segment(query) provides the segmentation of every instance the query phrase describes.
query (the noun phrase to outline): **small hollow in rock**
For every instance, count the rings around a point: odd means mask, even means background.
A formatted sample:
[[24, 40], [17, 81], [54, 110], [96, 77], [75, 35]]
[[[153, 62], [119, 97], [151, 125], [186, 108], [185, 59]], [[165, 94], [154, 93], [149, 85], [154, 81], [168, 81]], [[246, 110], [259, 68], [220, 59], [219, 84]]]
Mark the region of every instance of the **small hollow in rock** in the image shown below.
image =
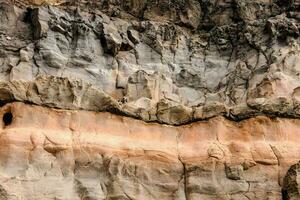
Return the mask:
[[13, 120], [13, 116], [11, 112], [6, 112], [3, 116], [3, 122], [5, 126], [7, 126], [11, 124]]

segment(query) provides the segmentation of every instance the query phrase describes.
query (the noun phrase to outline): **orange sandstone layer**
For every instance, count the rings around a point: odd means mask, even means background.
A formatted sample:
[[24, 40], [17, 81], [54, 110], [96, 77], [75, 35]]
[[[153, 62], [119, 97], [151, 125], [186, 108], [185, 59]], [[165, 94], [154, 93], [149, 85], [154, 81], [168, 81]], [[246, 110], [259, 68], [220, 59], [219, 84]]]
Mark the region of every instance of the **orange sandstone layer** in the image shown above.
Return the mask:
[[100, 113], [84, 111], [76, 111], [58, 110], [19, 103], [11, 103], [1, 108], [0, 116], [4, 119], [1, 126], [0, 149], [0, 199], [135, 199], [179, 199], [206, 200], [219, 199], [238, 200], [261, 199], [278, 200], [282, 198], [283, 181], [288, 169], [300, 160], [300, 119], [285, 119], [261, 117], [257, 117], [239, 122], [235, 122], [219, 117], [178, 127], [145, 122], [109, 113]]

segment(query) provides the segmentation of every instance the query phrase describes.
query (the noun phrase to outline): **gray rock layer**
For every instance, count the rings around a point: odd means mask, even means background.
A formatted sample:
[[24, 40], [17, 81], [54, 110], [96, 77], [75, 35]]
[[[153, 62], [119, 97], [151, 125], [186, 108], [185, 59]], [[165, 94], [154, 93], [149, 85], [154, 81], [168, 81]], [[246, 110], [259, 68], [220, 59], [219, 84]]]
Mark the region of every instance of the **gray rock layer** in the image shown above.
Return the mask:
[[67, 1], [48, 1], [58, 6], [47, 5], [46, 1], [32, 1], [45, 4], [37, 7], [29, 5], [27, 1], [2, 1], [0, 3], [0, 98], [3, 102], [20, 101], [60, 108], [118, 112], [144, 120], [177, 125], [221, 115], [237, 120], [260, 114], [300, 117], [300, 60], [299, 31], [300, 25], [299, 0], [282, 1], [245, 0], [213, 1], [200, 0], [150, 1], [137, 0]]

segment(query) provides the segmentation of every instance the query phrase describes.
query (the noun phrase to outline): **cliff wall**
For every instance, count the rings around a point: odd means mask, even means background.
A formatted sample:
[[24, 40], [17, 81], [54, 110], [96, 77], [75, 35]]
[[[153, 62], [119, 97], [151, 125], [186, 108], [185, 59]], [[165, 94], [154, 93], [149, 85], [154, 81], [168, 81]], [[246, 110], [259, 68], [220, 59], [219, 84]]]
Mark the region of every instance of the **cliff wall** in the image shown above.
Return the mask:
[[43, 0], [0, 0], [0, 100], [3, 125], [0, 136], [0, 198], [7, 199], [161, 199], [287, 200], [300, 198], [298, 175], [300, 168], [299, 140], [300, 124], [300, 0], [107, 0]]

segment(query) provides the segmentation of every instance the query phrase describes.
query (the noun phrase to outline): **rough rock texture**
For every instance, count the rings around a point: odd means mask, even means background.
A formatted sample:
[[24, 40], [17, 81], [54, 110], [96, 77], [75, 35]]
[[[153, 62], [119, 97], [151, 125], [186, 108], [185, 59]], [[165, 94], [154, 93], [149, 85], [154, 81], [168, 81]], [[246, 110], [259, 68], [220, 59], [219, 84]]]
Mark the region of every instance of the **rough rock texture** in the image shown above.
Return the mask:
[[222, 117], [218, 117], [208, 120], [178, 127], [153, 123], [146, 123], [138, 120], [103, 112], [75, 111], [58, 110], [19, 103], [12, 103], [1, 108], [0, 117], [4, 119], [1, 126], [0, 149], [0, 199], [28, 199], [32, 200], [49, 199], [79, 200], [84, 199], [144, 199], [217, 200], [280, 200], [283, 193], [287, 196], [284, 200], [289, 199], [299, 199], [299, 164], [293, 165], [299, 161], [300, 149], [298, 132], [300, 128], [300, 120], [262, 117], [257, 117], [239, 122], [233, 122]]
[[174, 199], [187, 200], [296, 200], [300, 199], [300, 87], [300, 0], [80, 0], [0, 0], [0, 99], [2, 123], [0, 138], [0, 200], [5, 199], [114, 200]]
[[148, 1], [141, 0], [63, 1], [58, 0], [6, 1], [1, 0], [0, 7], [0, 67], [0, 99], [5, 102], [21, 101], [58, 108], [116, 112], [144, 120], [177, 125], [221, 115], [238, 120], [261, 114], [295, 117], [300, 117], [300, 56], [299, 37], [300, 17], [299, 10], [300, 2], [296, 0], [283, 1], [243, 0], [216, 1], [212, 0], [178, 0], [168, 1], [164, 0]]

